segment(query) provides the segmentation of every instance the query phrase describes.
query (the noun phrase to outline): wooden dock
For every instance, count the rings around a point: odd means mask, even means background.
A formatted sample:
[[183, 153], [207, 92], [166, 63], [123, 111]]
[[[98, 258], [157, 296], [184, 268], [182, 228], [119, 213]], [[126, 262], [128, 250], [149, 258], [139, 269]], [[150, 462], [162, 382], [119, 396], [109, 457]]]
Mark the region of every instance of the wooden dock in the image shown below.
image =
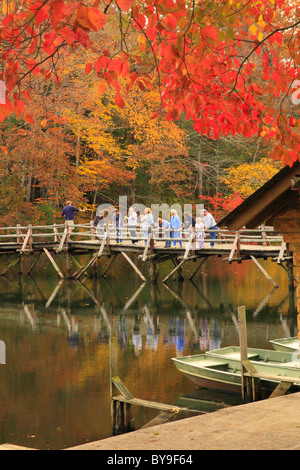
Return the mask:
[[[132, 239], [126, 227], [122, 231], [122, 243], [118, 243], [118, 236], [114, 228], [108, 225], [97, 230], [90, 224], [77, 224], [74, 231], [70, 234], [66, 225], [27, 226], [5, 227], [0, 228], [0, 255], [13, 255], [11, 262], [1, 271], [0, 275], [4, 275], [19, 262], [20, 272], [24, 272], [22, 266], [24, 259], [31, 255], [32, 261], [27, 273], [30, 274], [35, 268], [41, 256], [46, 256], [61, 279], [79, 279], [93, 269], [100, 259], [106, 259], [107, 263], [101, 275], [105, 277], [112, 264], [116, 262], [117, 257], [124, 258], [144, 283], [148, 279], [133, 259], [134, 253], [143, 264], [147, 265], [148, 277], [153, 282], [157, 282], [159, 274], [160, 265], [168, 261], [172, 261], [173, 267], [161, 282], [166, 282], [176, 275], [181, 281], [184, 277], [182, 268], [187, 263], [191, 262], [195, 263], [195, 269], [188, 279], [193, 279], [205, 261], [214, 255], [229, 263], [236, 262], [240, 263], [245, 260], [252, 260], [276, 288], [276, 284], [264, 269], [258, 260], [263, 259], [271, 259], [287, 271], [289, 278], [289, 285], [293, 287], [292, 262], [292, 255], [289, 251], [287, 244], [283, 242], [282, 234], [275, 233], [273, 229], [242, 230], [238, 231], [218, 230], [214, 246], [210, 246], [209, 232], [207, 233], [203, 248], [198, 249], [195, 230], [181, 231], [181, 237], [176, 239], [176, 247], [173, 238], [166, 238], [160, 231], [149, 228], [147, 238], [142, 230], [137, 231], [136, 238]], [[84, 265], [80, 265], [73, 255], [84, 254], [90, 256]], [[63, 254], [67, 257], [64, 270], [60, 268], [57, 255]], [[171, 242], [171, 247], [166, 246], [167, 241]], [[75, 263], [76, 269], [70, 269]]]
[[[134, 397], [122, 381], [118, 374], [117, 353], [118, 349], [116, 337], [110, 337], [109, 344], [110, 372], [110, 388], [111, 406], [112, 428], [112, 434], [117, 435], [135, 431], [135, 426], [133, 418], [132, 420], [131, 408], [132, 404], [134, 406], [150, 408], [159, 413], [155, 418], [143, 426], [143, 429], [172, 421], [178, 415], [182, 418], [184, 413], [186, 416], [206, 413], [201, 411], [159, 402], [152, 401]], [[116, 396], [113, 392], [115, 389], [121, 394]]]

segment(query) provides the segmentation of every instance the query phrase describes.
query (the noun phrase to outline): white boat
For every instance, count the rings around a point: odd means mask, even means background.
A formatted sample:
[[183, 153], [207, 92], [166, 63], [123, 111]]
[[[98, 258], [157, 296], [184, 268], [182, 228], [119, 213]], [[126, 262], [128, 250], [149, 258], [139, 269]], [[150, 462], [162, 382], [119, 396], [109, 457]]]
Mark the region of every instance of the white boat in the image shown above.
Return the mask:
[[290, 352], [294, 352], [299, 351], [299, 341], [298, 337], [292, 337], [288, 338], [284, 338], [271, 340], [270, 341], [275, 350], [279, 351]]
[[[203, 354], [172, 358], [177, 369], [185, 375], [191, 380], [202, 387], [240, 393], [241, 389], [241, 362], [234, 351], [235, 357], [229, 357], [225, 355], [214, 356], [211, 354]], [[272, 392], [282, 380], [290, 378], [294, 384], [290, 391], [300, 391], [300, 369], [299, 365], [292, 361], [287, 361], [290, 354], [282, 352], [281, 354], [277, 352], [280, 356], [285, 357], [285, 362], [269, 362], [265, 360], [253, 360], [257, 354], [249, 354], [249, 359], [253, 364], [258, 373], [262, 375], [261, 384], [263, 390]], [[274, 350], [269, 353], [277, 353]]]
[[[282, 367], [300, 367], [300, 359], [296, 357], [295, 353], [291, 350], [287, 351], [269, 350], [265, 349], [253, 348], [247, 348], [248, 359], [254, 364], [276, 365]], [[236, 346], [228, 346], [222, 348], [209, 351], [206, 351], [205, 355], [221, 358], [225, 360], [229, 359], [230, 360], [241, 361], [240, 351], [240, 347]]]

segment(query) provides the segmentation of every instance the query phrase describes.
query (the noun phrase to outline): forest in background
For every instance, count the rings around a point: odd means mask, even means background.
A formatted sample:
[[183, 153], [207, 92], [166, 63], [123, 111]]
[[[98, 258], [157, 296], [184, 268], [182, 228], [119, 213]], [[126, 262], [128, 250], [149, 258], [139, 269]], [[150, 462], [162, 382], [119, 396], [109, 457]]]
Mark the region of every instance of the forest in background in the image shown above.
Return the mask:
[[[220, 216], [234, 208], [280, 169], [282, 164], [269, 158], [271, 146], [260, 137], [248, 139], [240, 136], [231, 136], [214, 140], [201, 136], [194, 130], [192, 122], [182, 114], [176, 122], [168, 120], [164, 112], [157, 121], [151, 118], [160, 100], [158, 90], [153, 86], [151, 90], [144, 88], [142, 83], [131, 88], [127, 96], [126, 107], [121, 108], [116, 105], [111, 89], [98, 90], [106, 85], [85, 72], [86, 52], [81, 51], [74, 57], [65, 57], [61, 80], [58, 85], [53, 78], [47, 83], [37, 75], [32, 78], [29, 108], [33, 121], [27, 122], [16, 114], [12, 114], [0, 124], [1, 132], [0, 187], [0, 225], [11, 225], [27, 223], [38, 224], [62, 222], [61, 210], [67, 200], [71, 200], [76, 206], [89, 209], [82, 219], [92, 218], [98, 205], [103, 203], [118, 204], [119, 196], [127, 195], [129, 204], [141, 203], [147, 206], [155, 203], [206, 204], [216, 216]], [[126, 88], [127, 82], [125, 77], [121, 86]]]
[[[187, 113], [162, 110], [157, 118], [153, 119], [160, 107], [162, 89], [156, 76], [145, 79], [141, 73], [132, 72], [129, 76], [125, 61], [117, 57], [113, 61], [107, 48], [119, 32], [119, 24], [113, 15], [108, 15], [105, 29], [90, 31], [93, 47], [78, 47], [70, 53], [63, 50], [53, 61], [52, 73], [47, 80], [41, 64], [28, 59], [27, 66], [32, 68], [28, 76], [27, 91], [23, 91], [23, 102], [15, 99], [12, 111], [6, 116], [1, 116], [0, 175], [0, 225], [55, 223], [62, 222], [61, 210], [67, 200], [71, 200], [77, 207], [89, 209], [82, 217], [92, 219], [98, 205], [104, 203], [117, 204], [120, 195], [127, 195], [130, 203], [141, 203], [149, 206], [153, 203], [205, 204], [218, 218], [234, 208], [272, 176], [283, 166], [282, 160], [272, 160], [273, 142], [265, 139], [262, 132], [247, 136], [232, 132], [214, 139], [197, 131], [194, 121]], [[126, 45], [131, 54], [138, 48], [145, 56], [140, 68], [146, 67], [146, 43], [136, 30], [131, 30], [126, 37]], [[278, 110], [281, 105], [281, 95], [274, 93], [261, 98], [265, 105]], [[3, 4], [2, 19], [17, 10], [18, 2], [7, 1]], [[101, 77], [110, 61], [110, 83]], [[256, 78], [262, 87], [262, 79]]]

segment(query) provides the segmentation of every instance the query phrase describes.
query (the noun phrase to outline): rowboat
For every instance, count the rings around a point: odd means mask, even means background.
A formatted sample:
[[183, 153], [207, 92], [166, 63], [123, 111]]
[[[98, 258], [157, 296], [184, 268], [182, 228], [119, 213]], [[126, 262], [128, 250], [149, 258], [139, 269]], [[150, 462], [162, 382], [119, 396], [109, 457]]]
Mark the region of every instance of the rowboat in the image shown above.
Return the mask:
[[[192, 410], [196, 410], [203, 414], [212, 412], [232, 406], [223, 402], [219, 402], [211, 400], [199, 398], [193, 394], [185, 394], [180, 397], [176, 402], [176, 406], [181, 406], [179, 407]], [[197, 389], [196, 392], [200, 390], [209, 390], [207, 389]], [[233, 396], [236, 397], [235, 393]], [[213, 392], [216, 393], [216, 391]]]
[[[194, 382], [202, 387], [219, 390], [227, 391], [237, 393], [241, 393], [241, 362], [237, 358], [233, 359], [215, 356], [208, 354], [195, 355], [173, 358], [172, 359], [177, 369]], [[275, 389], [277, 385], [281, 382], [281, 378], [287, 377], [296, 380], [291, 390], [300, 390], [300, 367], [286, 363], [284, 365], [277, 363], [258, 361], [254, 364], [251, 360], [259, 374], [273, 376], [269, 379], [264, 377], [261, 380], [261, 389], [265, 391], [271, 391]]]
[[195, 410], [199, 410], [207, 413], [219, 410], [228, 407], [239, 405], [242, 403], [240, 395], [234, 394], [221, 390], [213, 390], [206, 388], [196, 388], [189, 392], [184, 394], [177, 399], [175, 405], [178, 406]]
[[231, 361], [224, 361], [223, 359], [209, 356], [205, 354], [198, 354], [200, 355], [184, 356], [185, 357], [172, 358], [178, 370], [198, 385], [207, 388], [230, 391], [233, 392], [240, 392], [241, 382], [241, 368]]
[[298, 337], [292, 337], [288, 338], [284, 338], [272, 340], [270, 342], [276, 351], [287, 351], [292, 352], [299, 351], [299, 341]]
[[[286, 367], [300, 367], [300, 362], [293, 352], [272, 350], [253, 348], [247, 348], [247, 352], [248, 358], [253, 364], [260, 363], [270, 364], [275, 365]], [[236, 346], [230, 346], [222, 348], [209, 351], [206, 352], [206, 355], [216, 357], [220, 357], [226, 360], [227, 359], [239, 361], [241, 360], [240, 352], [240, 348]]]

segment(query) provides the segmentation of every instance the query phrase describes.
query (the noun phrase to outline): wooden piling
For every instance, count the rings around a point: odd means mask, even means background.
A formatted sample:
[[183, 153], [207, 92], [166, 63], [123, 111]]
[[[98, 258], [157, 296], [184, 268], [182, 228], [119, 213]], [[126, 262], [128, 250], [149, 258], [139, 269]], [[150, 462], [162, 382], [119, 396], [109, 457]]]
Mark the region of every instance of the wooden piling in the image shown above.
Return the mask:
[[[131, 409], [131, 404], [127, 401], [134, 398], [118, 376], [117, 357], [117, 338], [113, 337], [109, 339], [110, 376], [110, 390], [111, 404], [112, 426], [112, 431], [113, 435], [129, 432], [134, 430], [134, 421], [132, 420]], [[119, 390], [126, 401], [120, 400], [116, 400], [113, 394], [113, 387], [115, 387]]]
[[105, 268], [105, 269], [101, 275], [103, 277], [105, 277], [109, 269], [117, 257], [118, 255], [118, 253], [116, 253], [112, 255], [106, 267]]
[[66, 276], [68, 279], [71, 275], [71, 259], [69, 251], [67, 249], [66, 254]]
[[158, 278], [159, 273], [159, 269], [157, 264], [155, 261], [151, 260], [149, 260], [149, 268], [150, 278], [152, 283], [156, 283]]
[[53, 258], [49, 252], [46, 248], [43, 248], [43, 250], [47, 256], [51, 263], [55, 269], [57, 273], [61, 279], [64, 279], [64, 276], [60, 269]]
[[4, 276], [8, 271], [9, 269], [13, 267], [20, 262], [20, 258], [19, 256], [13, 260], [0, 274], [0, 276]]
[[206, 262], [209, 257], [210, 256], [207, 256], [202, 259], [201, 260], [198, 266], [192, 274], [189, 279], [190, 280], [192, 280], [195, 276], [204, 263]]
[[23, 262], [23, 258], [22, 254], [20, 254], [19, 259], [19, 274], [22, 275], [23, 273], [24, 264]]
[[183, 277], [181, 268], [186, 261], [186, 259], [184, 259], [180, 262], [176, 262], [174, 258], [172, 256], [171, 258], [175, 267], [163, 280], [162, 282], [165, 283], [171, 277], [176, 273], [178, 273], [178, 276], [182, 281]]
[[128, 262], [133, 268], [135, 271], [144, 282], [146, 281], [146, 279], [139, 269], [137, 267], [133, 261], [130, 258], [124, 251], [121, 251], [121, 253]]
[[255, 377], [251, 376], [251, 374], [257, 374], [255, 368], [248, 359], [247, 335], [246, 318], [246, 311], [244, 306], [238, 307], [238, 312], [240, 344], [241, 368], [241, 377], [242, 399], [244, 403], [248, 403], [260, 399], [260, 379]]
[[65, 280], [61, 279], [55, 288], [53, 292], [49, 298], [46, 304], [46, 308], [49, 308], [52, 302], [55, 298], [62, 285], [64, 281]]
[[97, 259], [97, 255], [92, 255], [91, 258], [72, 275], [71, 278], [74, 279], [78, 280], [87, 270], [87, 269], [95, 263]]
[[28, 274], [30, 274], [36, 265], [39, 260], [40, 257], [42, 253], [38, 253], [30, 267], [27, 273]]
[[265, 276], [274, 286], [274, 287], [278, 287], [278, 285], [276, 283], [266, 271], [261, 265], [256, 258], [252, 255], [250, 255], [251, 258], [262, 272]]

